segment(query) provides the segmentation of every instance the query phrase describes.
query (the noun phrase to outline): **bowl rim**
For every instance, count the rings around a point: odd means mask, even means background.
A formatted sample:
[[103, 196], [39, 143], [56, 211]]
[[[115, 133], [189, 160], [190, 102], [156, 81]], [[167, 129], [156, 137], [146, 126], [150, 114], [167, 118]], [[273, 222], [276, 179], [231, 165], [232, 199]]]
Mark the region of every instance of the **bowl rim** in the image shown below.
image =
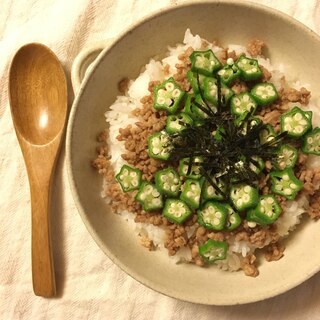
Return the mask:
[[91, 236], [98, 246], [106, 255], [109, 259], [130, 277], [149, 288], [168, 297], [182, 301], [206, 305], [227, 306], [246, 304], [262, 301], [282, 294], [294, 288], [307, 280], [320, 271], [320, 264], [303, 277], [294, 282], [279, 287], [270, 294], [270, 293], [262, 297], [251, 298], [239, 296], [238, 301], [203, 302], [198, 299], [193, 299], [188, 296], [181, 297], [176, 295], [171, 291], [169, 292], [164, 289], [159, 289], [152, 282], [136, 273], [133, 269], [122, 263], [104, 244], [92, 226], [82, 205], [78, 194], [72, 168], [72, 157], [71, 153], [73, 124], [78, 107], [88, 83], [91, 79], [95, 71], [100, 65], [106, 53], [119, 42], [129, 33], [141, 25], [151, 20], [169, 12], [185, 7], [189, 7], [209, 4], [214, 5], [232, 5], [257, 10], [266, 14], [276, 16], [280, 19], [303, 30], [320, 43], [320, 36], [306, 25], [287, 14], [271, 7], [261, 4], [246, 0], [203, 0], [195, 2], [192, 0], [187, 0], [182, 3], [176, 5], [163, 8], [156, 12], [155, 11], [142, 17], [136, 22], [127, 27], [116, 37], [109, 42], [107, 42], [105, 47], [96, 59], [93, 68], [90, 69], [85, 76], [78, 92], [72, 104], [69, 116], [66, 135], [66, 142], [65, 146], [66, 154], [66, 165], [69, 184], [75, 205], [86, 228]]

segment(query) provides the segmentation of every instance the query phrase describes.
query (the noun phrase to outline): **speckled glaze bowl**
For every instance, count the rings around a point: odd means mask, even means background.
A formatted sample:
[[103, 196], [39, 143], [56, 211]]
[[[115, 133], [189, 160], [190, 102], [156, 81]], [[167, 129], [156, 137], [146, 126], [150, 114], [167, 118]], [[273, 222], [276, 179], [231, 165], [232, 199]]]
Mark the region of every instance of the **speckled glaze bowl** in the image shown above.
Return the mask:
[[254, 37], [261, 39], [267, 43], [269, 50], [268, 55], [274, 63], [285, 62], [302, 82], [311, 83], [314, 96], [320, 93], [320, 76], [310, 61], [317, 61], [320, 56], [320, 41], [318, 36], [300, 23], [281, 13], [259, 5], [237, 1], [197, 1], [169, 8], [147, 18], [132, 27], [107, 46], [87, 74], [72, 108], [67, 133], [67, 156], [69, 177], [74, 199], [84, 223], [93, 238], [110, 259], [128, 274], [145, 285], [168, 296], [196, 303], [218, 305], [230, 305], [248, 303], [268, 298], [284, 292], [298, 285], [320, 270], [320, 240], [319, 223], [305, 221], [286, 241], [287, 248], [284, 257], [278, 261], [269, 263], [264, 261], [263, 256], [259, 261], [260, 275], [256, 278], [247, 277], [241, 272], [224, 272], [216, 268], [201, 268], [188, 264], [174, 264], [168, 257], [166, 253], [150, 252], [140, 245], [136, 236], [130, 232], [127, 223], [120, 217], [112, 213], [100, 195], [102, 184], [102, 179], [91, 166], [91, 161], [95, 157], [96, 135], [105, 128], [104, 111], [115, 99], [118, 93], [117, 84], [125, 76], [133, 79], [137, 77], [142, 66], [148, 62], [149, 58], [165, 52], [168, 45], [173, 45], [182, 41], [186, 28], [190, 28], [192, 32], [210, 40], [216, 39], [225, 45], [232, 43], [245, 44]]

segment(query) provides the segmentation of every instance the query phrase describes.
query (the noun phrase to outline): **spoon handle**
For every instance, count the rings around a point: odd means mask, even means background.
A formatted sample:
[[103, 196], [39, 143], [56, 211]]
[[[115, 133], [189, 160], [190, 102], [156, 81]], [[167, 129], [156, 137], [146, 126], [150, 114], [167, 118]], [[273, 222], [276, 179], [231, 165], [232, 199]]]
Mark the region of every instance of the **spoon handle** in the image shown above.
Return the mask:
[[[31, 196], [32, 226], [32, 269], [33, 289], [36, 296], [51, 297], [55, 295], [56, 291], [54, 269], [50, 236], [50, 219], [49, 214], [50, 188], [51, 180], [54, 164], [50, 165], [49, 163], [44, 164], [41, 155], [42, 152], [33, 153], [33, 166], [27, 166], [28, 172]], [[43, 165], [34, 165], [38, 163]]]

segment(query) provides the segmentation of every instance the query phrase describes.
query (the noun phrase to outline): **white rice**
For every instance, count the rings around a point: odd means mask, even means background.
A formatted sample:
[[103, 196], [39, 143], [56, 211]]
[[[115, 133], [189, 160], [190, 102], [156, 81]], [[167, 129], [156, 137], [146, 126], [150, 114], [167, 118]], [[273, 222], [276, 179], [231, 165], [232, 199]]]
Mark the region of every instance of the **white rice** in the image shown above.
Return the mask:
[[[179, 63], [178, 56], [191, 46], [195, 50], [200, 49], [202, 45], [202, 40], [199, 35], [193, 35], [187, 28], [184, 38], [183, 43], [173, 47], [168, 47], [167, 56], [160, 61], [156, 61], [152, 58], [137, 78], [129, 83], [129, 88], [126, 96], [118, 96], [115, 102], [113, 103], [105, 114], [106, 120], [109, 124], [111, 134], [108, 141], [112, 164], [115, 171], [117, 173], [125, 162], [121, 157], [121, 154], [125, 153], [124, 143], [115, 139], [120, 128], [125, 128], [128, 124], [133, 124], [139, 120], [131, 115], [131, 111], [138, 107], [142, 106], [140, 99], [149, 94], [148, 85], [151, 80], [157, 80], [161, 81], [165, 80], [164, 67], [167, 63], [170, 67], [168, 77], [177, 72], [175, 65]], [[309, 203], [307, 196], [302, 196], [296, 201], [291, 201], [287, 202], [286, 210], [276, 222], [277, 230], [281, 237], [286, 237], [300, 222], [302, 214], [307, 211]], [[256, 247], [253, 245], [244, 241], [238, 241], [230, 238], [227, 259], [215, 263], [223, 270], [235, 271], [240, 269], [241, 262], [245, 256], [255, 251]], [[142, 238], [150, 238], [159, 250], [165, 250], [164, 245], [165, 230], [161, 227], [134, 222], [134, 215], [129, 212], [125, 211], [120, 214], [129, 225], [132, 231]], [[259, 63], [271, 72], [272, 76], [272, 81], [279, 90], [281, 83], [281, 79], [286, 70], [284, 63], [276, 66], [272, 65], [269, 59], [259, 56], [257, 59]], [[181, 248], [172, 259], [175, 263], [191, 261], [191, 251], [187, 248]], [[320, 123], [320, 113], [316, 106], [316, 102], [311, 100], [309, 106], [304, 108], [313, 111], [313, 119], [314, 123]], [[230, 44], [228, 47], [230, 51], [234, 50], [238, 54], [243, 52], [250, 57], [245, 47], [235, 44]], [[310, 167], [320, 166], [320, 157], [310, 157]], [[289, 84], [299, 90], [302, 86], [309, 88], [310, 86], [296, 81]], [[208, 47], [216, 53], [223, 49], [211, 44]], [[193, 230], [190, 229], [188, 233], [192, 234]], [[286, 73], [286, 80], [290, 79]], [[299, 105], [295, 103], [289, 106]]]

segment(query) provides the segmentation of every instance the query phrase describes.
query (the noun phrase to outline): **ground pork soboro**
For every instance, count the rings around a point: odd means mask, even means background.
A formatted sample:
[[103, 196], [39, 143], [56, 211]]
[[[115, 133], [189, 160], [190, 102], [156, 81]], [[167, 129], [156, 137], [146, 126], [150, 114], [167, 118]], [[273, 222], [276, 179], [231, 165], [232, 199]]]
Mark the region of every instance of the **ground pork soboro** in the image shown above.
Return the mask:
[[263, 41], [256, 39], [252, 39], [247, 45], [247, 50], [250, 55], [254, 57], [257, 57], [258, 55], [262, 55], [262, 51], [265, 44]]

